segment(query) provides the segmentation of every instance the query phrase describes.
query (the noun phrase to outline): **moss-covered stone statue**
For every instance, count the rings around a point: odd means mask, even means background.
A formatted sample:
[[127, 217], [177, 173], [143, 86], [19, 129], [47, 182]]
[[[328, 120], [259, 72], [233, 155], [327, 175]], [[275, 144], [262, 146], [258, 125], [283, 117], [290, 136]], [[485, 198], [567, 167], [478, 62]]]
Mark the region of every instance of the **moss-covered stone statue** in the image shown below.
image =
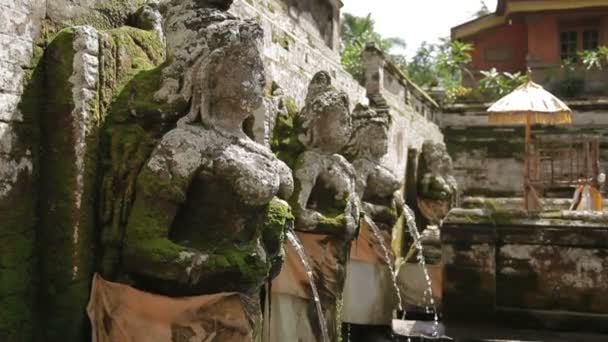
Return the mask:
[[[355, 169], [340, 152], [349, 141], [352, 126], [347, 95], [333, 88], [329, 73], [321, 71], [314, 76], [308, 88], [305, 106], [296, 117], [294, 131], [304, 151], [296, 158], [294, 165], [295, 192], [290, 201], [296, 219], [295, 230], [312, 265], [314, 282], [319, 292], [322, 309], [331, 341], [337, 338], [338, 328], [336, 324], [337, 312], [337, 303], [340, 298], [344, 282], [346, 261], [351, 239], [357, 234], [360, 206], [355, 187]], [[322, 341], [322, 331], [308, 279], [309, 275], [303, 267], [294, 248], [288, 245], [285, 264], [278, 277], [272, 284], [272, 311], [269, 336], [271, 341], [290, 341], [295, 340]]]
[[[394, 310], [398, 308], [398, 301], [392, 281], [393, 277], [387, 265], [387, 252], [392, 264], [395, 258], [391, 250], [393, 229], [402, 230], [402, 225], [396, 225], [403, 202], [400, 191], [402, 183], [391, 170], [382, 165], [381, 160], [388, 152], [389, 133], [391, 122], [390, 114], [386, 112], [379, 112], [363, 106], [358, 106], [353, 113], [353, 132], [346, 151], [356, 171], [356, 185], [357, 193], [362, 202], [362, 210], [366, 217], [361, 223], [358, 237], [351, 245], [342, 309], [342, 318], [344, 323], [357, 325], [376, 326], [374, 333], [384, 333], [384, 338], [390, 338], [390, 326]], [[360, 340], [369, 340], [371, 335], [366, 332], [357, 332], [353, 336], [359, 336]], [[357, 328], [350, 326], [351, 332]], [[378, 240], [380, 234], [382, 241]], [[381, 326], [385, 327], [383, 332]]]
[[[127, 115], [134, 117], [152, 112], [163, 120], [163, 113], [184, 107], [181, 118], [172, 129], [163, 134], [136, 176], [134, 184], [125, 186], [134, 188], [133, 205], [112, 214], [119, 215], [128, 212], [126, 223], [122, 229], [109, 228], [110, 233], [104, 232], [104, 264], [107, 276], [151, 293], [173, 296], [193, 296], [230, 292], [243, 294], [246, 312], [253, 326], [260, 313], [260, 289], [273, 272], [280, 267], [284, 229], [293, 218], [287, 203], [278, 198], [289, 199], [293, 191], [293, 181], [290, 169], [267, 148], [255, 142], [243, 132], [243, 122], [263, 103], [263, 92], [266, 80], [261, 57], [262, 30], [254, 21], [241, 21], [224, 11], [231, 1], [171, 1], [167, 6], [166, 22], [167, 62], [154, 73], [156, 88], [144, 87], [145, 77], [135, 80], [124, 88], [129, 92], [127, 101], [120, 95], [113, 106], [128, 106]], [[134, 150], [133, 145], [149, 144], [150, 139], [142, 139], [136, 132], [141, 129], [162, 132], [165, 124], [151, 123], [128, 128], [119, 125], [110, 131], [112, 152], [124, 156], [112, 160], [123, 162], [130, 157], [125, 151]], [[254, 336], [245, 334], [242, 340], [251, 340]], [[133, 152], [138, 159], [147, 153]], [[207, 335], [191, 335], [208, 338], [212, 333], [207, 330]], [[144, 109], [158, 103], [155, 110]]]
[[376, 222], [392, 227], [395, 223], [403, 201], [399, 193], [402, 183], [393, 172], [381, 164], [381, 159], [388, 153], [389, 133], [391, 122], [390, 114], [383, 112], [377, 112], [367, 107], [359, 106], [354, 110], [352, 117], [353, 125], [353, 133], [346, 151], [356, 171], [356, 192], [362, 203], [362, 210]]
[[423, 143], [421, 158], [421, 168], [418, 193], [418, 207], [427, 220], [434, 224], [440, 221], [447, 213], [449, 209], [457, 205], [458, 197], [458, 186], [453, 174], [452, 160], [448, 153], [444, 143], [428, 140]]

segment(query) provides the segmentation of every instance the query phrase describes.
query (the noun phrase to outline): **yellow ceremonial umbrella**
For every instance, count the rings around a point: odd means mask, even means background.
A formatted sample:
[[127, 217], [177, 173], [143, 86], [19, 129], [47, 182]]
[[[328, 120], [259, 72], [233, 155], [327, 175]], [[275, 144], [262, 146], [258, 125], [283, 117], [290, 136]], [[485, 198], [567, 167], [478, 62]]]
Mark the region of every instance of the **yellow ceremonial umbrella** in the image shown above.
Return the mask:
[[531, 126], [535, 124], [557, 125], [562, 124], [571, 124], [572, 121], [570, 108], [562, 101], [547, 91], [541, 86], [531, 81], [529, 81], [499, 100], [488, 109], [490, 124], [525, 124], [525, 154], [524, 159], [525, 163], [524, 192], [525, 205], [527, 210], [536, 209], [540, 209], [540, 201], [535, 190], [531, 185], [529, 179], [529, 155], [531, 139]]

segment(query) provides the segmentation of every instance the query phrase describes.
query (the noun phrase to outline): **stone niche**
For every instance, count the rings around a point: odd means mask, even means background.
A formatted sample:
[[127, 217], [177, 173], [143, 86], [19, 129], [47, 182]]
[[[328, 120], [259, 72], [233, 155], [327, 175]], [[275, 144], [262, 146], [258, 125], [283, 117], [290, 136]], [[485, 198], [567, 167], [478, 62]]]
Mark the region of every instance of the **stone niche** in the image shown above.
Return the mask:
[[529, 216], [520, 209], [511, 208], [507, 202], [498, 200], [484, 200], [482, 206], [471, 206], [467, 209], [453, 209], [442, 227], [441, 235], [444, 266], [443, 295], [443, 306], [448, 325], [450, 320], [490, 321], [512, 324], [525, 327], [543, 327], [553, 329], [606, 332], [608, 317], [608, 287], [605, 280], [605, 270], [608, 265], [608, 215], [559, 210], [559, 203], [552, 203], [554, 210], [537, 216]]

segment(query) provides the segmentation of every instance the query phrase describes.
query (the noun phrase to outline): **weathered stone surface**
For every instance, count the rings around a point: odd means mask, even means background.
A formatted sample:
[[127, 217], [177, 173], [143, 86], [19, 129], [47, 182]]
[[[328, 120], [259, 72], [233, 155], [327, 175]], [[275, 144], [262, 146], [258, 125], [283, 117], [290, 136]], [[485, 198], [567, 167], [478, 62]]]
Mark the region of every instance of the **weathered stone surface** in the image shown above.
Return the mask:
[[604, 300], [608, 291], [604, 281], [604, 271], [608, 265], [608, 260], [605, 256], [605, 250], [601, 248], [586, 248], [573, 245], [571, 247], [543, 245], [505, 244], [500, 247], [497, 257], [497, 305], [504, 307], [547, 310], [560, 310], [593, 313], [607, 313], [608, 309]]
[[[177, 127], [164, 134], [137, 178], [136, 196], [127, 222], [122, 258], [122, 272], [134, 279], [137, 285], [159, 293], [177, 295], [211, 293], [229, 290], [239, 291], [255, 298], [260, 287], [280, 261], [282, 232], [292, 217], [285, 202], [272, 201], [276, 194], [287, 199], [293, 190], [293, 183], [289, 169], [266, 148], [252, 141], [242, 130], [243, 123], [262, 103], [265, 80], [260, 51], [261, 30], [254, 22], [239, 20], [224, 12], [193, 1], [169, 3], [167, 21], [168, 63], [162, 72], [161, 90], [152, 92], [157, 103], [191, 103], [190, 108], [182, 111]], [[119, 237], [109, 234], [107, 248], [120, 241]], [[153, 285], [146, 279], [156, 279]]]
[[365, 89], [346, 72], [340, 64], [339, 47], [339, 19], [340, 9], [337, 1], [331, 0], [325, 0], [316, 2], [273, 0], [260, 1], [236, 0], [232, 6], [230, 11], [239, 17], [253, 19], [260, 23], [264, 31], [264, 62], [269, 79], [277, 83], [284, 91], [286, 96], [291, 97], [299, 108], [304, 105], [308, 84], [313, 75], [322, 70], [329, 72], [338, 88], [349, 95], [351, 107], [358, 103], [367, 103]]
[[393, 310], [399, 307], [399, 299], [394, 288], [392, 270], [387, 263], [394, 263], [396, 258], [391, 249], [393, 237], [397, 237], [395, 244], [402, 245], [403, 225], [397, 224], [398, 214], [401, 210], [403, 202], [399, 191], [402, 185], [398, 178], [388, 169], [381, 164], [381, 160], [387, 153], [391, 121], [388, 113], [379, 113], [366, 107], [358, 106], [353, 113], [353, 132], [347, 149], [356, 172], [356, 188], [357, 194], [362, 203], [362, 211], [377, 228], [385, 241], [380, 241], [365, 218], [360, 221], [359, 234], [351, 245], [347, 276], [344, 293], [342, 316], [344, 322], [356, 324], [381, 325], [389, 326], [392, 316]]
[[[607, 263], [606, 254], [608, 231], [600, 223], [604, 216], [590, 213], [583, 215], [574, 212], [560, 211], [533, 216], [504, 206], [492, 209], [453, 209], [442, 228], [443, 260], [445, 265], [444, 294], [444, 306], [448, 315], [461, 319], [462, 305], [466, 305], [466, 319], [472, 318], [471, 312], [482, 313], [488, 316], [474, 318], [485, 319], [495, 317], [520, 325], [529, 325], [525, 318], [534, 319], [534, 326], [556, 328], [556, 322], [566, 322], [573, 319], [568, 326], [578, 327], [582, 316], [594, 322], [604, 319], [608, 309], [602, 298], [606, 296], [603, 275]], [[466, 304], [458, 300], [466, 295]], [[595, 323], [589, 329], [598, 329]]]
[[[292, 200], [296, 216], [296, 230], [311, 231], [338, 235], [348, 239], [353, 236], [357, 227], [359, 207], [355, 186], [355, 171], [351, 164], [341, 155], [337, 154], [347, 143], [351, 132], [351, 119], [346, 95], [336, 90], [331, 85], [331, 78], [326, 72], [320, 72], [312, 79], [309, 89], [307, 104], [299, 115], [299, 122], [302, 127], [302, 134], [297, 137], [307, 150], [298, 157], [294, 171], [296, 191]], [[331, 213], [329, 216], [323, 212]]]
[[85, 319], [83, 312], [87, 302], [89, 286], [94, 263], [92, 246], [95, 242], [95, 195], [98, 146], [97, 135], [100, 124], [100, 115], [98, 111], [99, 61], [98, 31], [91, 27], [81, 26], [61, 31], [47, 49], [45, 61], [47, 76], [45, 103], [45, 114], [42, 119], [43, 148], [41, 175], [45, 181], [41, 189], [40, 231], [41, 279], [47, 285], [41, 291], [45, 316], [44, 338], [51, 340], [61, 338], [76, 340], [83, 338]]
[[[320, 293], [321, 304], [325, 313], [325, 318], [328, 323], [330, 338], [334, 339], [339, 331], [336, 325], [337, 305], [344, 284], [346, 256], [350, 241], [354, 236], [358, 226], [360, 206], [355, 187], [355, 170], [345, 157], [337, 153], [348, 143], [351, 132], [351, 122], [348, 97], [334, 88], [329, 74], [325, 72], [318, 72], [310, 83], [305, 107], [291, 122], [292, 136], [296, 133], [303, 152], [298, 157], [294, 164], [295, 191], [290, 201], [293, 207], [296, 221], [295, 227], [313, 266], [313, 278]], [[306, 297], [313, 306], [310, 287], [300, 279], [308, 275], [298, 263], [287, 263], [281, 271], [277, 280], [281, 289], [275, 293], [297, 296], [303, 291]], [[298, 325], [297, 318], [293, 317], [289, 326], [272, 326], [271, 331], [295, 330]], [[296, 259], [295, 251], [287, 248], [287, 259]], [[311, 322], [306, 326], [314, 326], [315, 317], [307, 317]], [[287, 300], [275, 295], [271, 300]], [[312, 334], [303, 332], [303, 337]], [[289, 144], [278, 144], [280, 148]], [[316, 341], [322, 337], [317, 335]]]

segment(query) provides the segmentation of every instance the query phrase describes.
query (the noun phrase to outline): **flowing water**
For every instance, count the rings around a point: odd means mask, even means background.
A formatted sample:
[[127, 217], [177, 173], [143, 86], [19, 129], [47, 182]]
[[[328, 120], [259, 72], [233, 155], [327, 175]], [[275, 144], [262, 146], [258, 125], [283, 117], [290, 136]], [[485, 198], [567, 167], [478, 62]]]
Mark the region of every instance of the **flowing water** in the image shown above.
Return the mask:
[[[412, 210], [405, 204], [403, 206], [403, 213], [408, 230], [412, 237], [416, 248], [418, 252], [417, 258], [422, 270], [427, 284], [427, 288], [424, 293], [424, 301], [431, 304], [432, 312], [434, 315], [434, 331], [433, 335], [434, 337], [438, 335], [439, 320], [434, 299], [432, 288], [432, 282], [427, 269], [423, 252], [423, 248], [419, 232], [416, 225], [415, 216]], [[431, 308], [427, 305], [425, 309], [426, 313], [431, 313]]]
[[398, 274], [391, 259], [388, 247], [387, 247], [383, 236], [380, 229], [374, 222], [371, 218], [365, 216], [366, 221], [370, 227], [375, 237], [378, 241], [383, 251], [386, 264], [390, 271], [393, 284], [398, 300], [398, 307], [399, 311], [403, 311], [403, 304], [401, 293], [399, 287], [397, 283], [397, 276]]
[[318, 316], [319, 324], [323, 338], [323, 342], [330, 342], [328, 330], [326, 322], [324, 316], [323, 312], [317, 287], [316, 286], [314, 280], [312, 268], [305, 252], [303, 246], [301, 242], [297, 236], [293, 231], [289, 230], [286, 235], [289, 241], [292, 245], [296, 251], [305, 269], [306, 273], [308, 277], [314, 300]]

